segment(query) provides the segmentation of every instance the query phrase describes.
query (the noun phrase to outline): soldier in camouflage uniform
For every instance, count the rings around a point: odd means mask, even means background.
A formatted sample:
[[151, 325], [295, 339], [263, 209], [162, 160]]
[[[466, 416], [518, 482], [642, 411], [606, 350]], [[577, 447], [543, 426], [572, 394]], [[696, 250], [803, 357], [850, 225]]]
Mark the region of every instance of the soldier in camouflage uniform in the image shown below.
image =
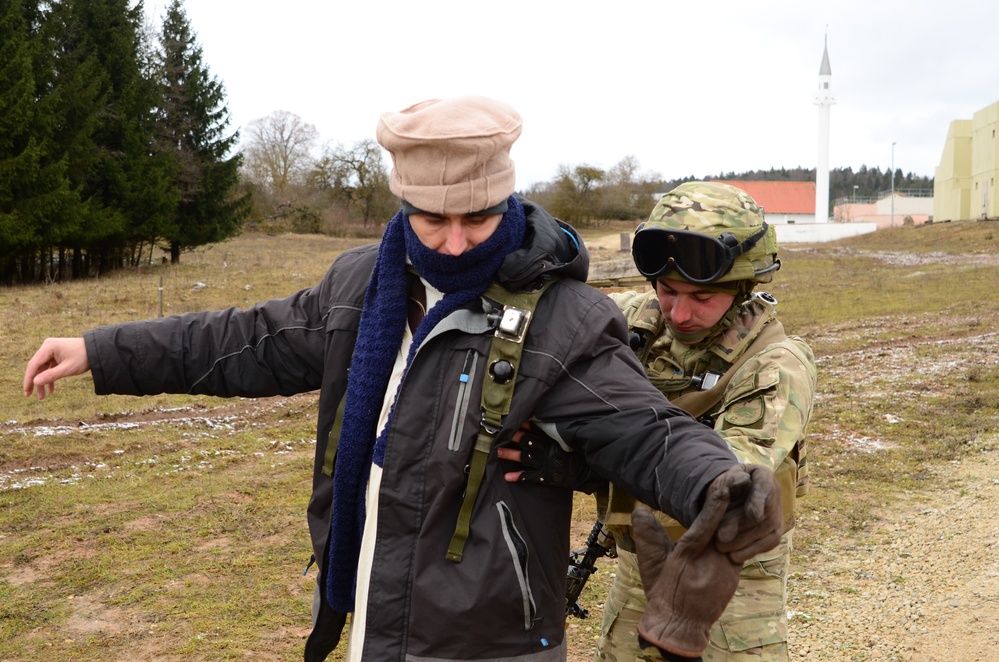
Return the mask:
[[[809, 484], [805, 459], [805, 429], [811, 413], [816, 380], [813, 352], [801, 338], [786, 336], [776, 316], [777, 301], [767, 293], [753, 291], [757, 284], [769, 282], [779, 266], [775, 230], [764, 222], [762, 211], [747, 193], [730, 185], [689, 181], [665, 195], [635, 235], [633, 253], [637, 268], [654, 283], [653, 291], [612, 295], [628, 320], [634, 348], [653, 383], [674, 402], [716, 429], [744, 462], [773, 467], [782, 488], [786, 531], [778, 547], [745, 562], [735, 596], [711, 631], [705, 660], [788, 661], [786, 590], [793, 530], [795, 498], [805, 493]], [[606, 602], [596, 661], [624, 662], [662, 660], [653, 648], [639, 648], [635, 630], [646, 604], [629, 530], [632, 499], [612, 486], [604, 522], [615, 533], [619, 556], [617, 575]], [[675, 541], [684, 532], [678, 523], [660, 512], [657, 516]]]

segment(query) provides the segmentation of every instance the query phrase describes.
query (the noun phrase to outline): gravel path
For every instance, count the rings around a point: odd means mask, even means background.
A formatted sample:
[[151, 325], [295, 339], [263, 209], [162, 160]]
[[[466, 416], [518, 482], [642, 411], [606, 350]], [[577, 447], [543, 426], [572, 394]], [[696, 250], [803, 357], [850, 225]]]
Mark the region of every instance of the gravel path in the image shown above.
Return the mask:
[[[933, 470], [935, 480], [948, 488], [904, 494], [892, 510], [880, 512], [864, 533], [823, 540], [820, 548], [796, 550], [790, 582], [791, 646], [793, 660], [837, 660], [976, 661], [999, 660], [999, 449], [999, 438], [993, 437], [974, 455]], [[814, 500], [810, 497], [798, 525], [803, 530], [819, 517], [807, 510]]]

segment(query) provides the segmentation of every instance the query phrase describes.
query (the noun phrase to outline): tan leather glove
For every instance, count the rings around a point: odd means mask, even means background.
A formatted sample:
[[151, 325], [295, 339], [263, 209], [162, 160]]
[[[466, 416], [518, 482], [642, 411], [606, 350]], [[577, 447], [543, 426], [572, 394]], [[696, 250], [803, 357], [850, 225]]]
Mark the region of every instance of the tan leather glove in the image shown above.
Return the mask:
[[707, 487], [707, 499], [716, 490], [724, 490], [729, 496], [729, 509], [718, 526], [715, 541], [718, 550], [727, 553], [733, 561], [741, 564], [758, 554], [772, 549], [778, 544], [783, 533], [783, 510], [779, 486], [772, 470], [762, 465], [737, 465], [721, 474]]
[[729, 506], [729, 495], [725, 484], [709, 491], [705, 505], [691, 526], [674, 546], [654, 515], [641, 506], [632, 512], [632, 523], [639, 569], [648, 604], [638, 627], [640, 637], [660, 649], [665, 659], [674, 659], [673, 655], [696, 659], [707, 647], [710, 628], [720, 616], [731, 599], [739, 582], [741, 563], [734, 562], [729, 555], [719, 551], [713, 543], [713, 537]]

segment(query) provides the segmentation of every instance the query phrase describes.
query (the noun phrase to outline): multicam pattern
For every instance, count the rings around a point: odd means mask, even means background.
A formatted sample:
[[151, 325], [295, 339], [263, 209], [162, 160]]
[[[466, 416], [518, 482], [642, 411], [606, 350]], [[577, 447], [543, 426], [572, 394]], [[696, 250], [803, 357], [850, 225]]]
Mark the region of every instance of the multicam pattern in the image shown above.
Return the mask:
[[[734, 186], [713, 182], [696, 181], [682, 184], [664, 195], [653, 209], [648, 221], [642, 224], [636, 234], [635, 245], [639, 245], [641, 231], [687, 231], [715, 237], [727, 232], [742, 241], [758, 231], [764, 223], [764, 213], [749, 194]], [[750, 280], [760, 283], [771, 282], [774, 269], [770, 269], [775, 263], [777, 250], [776, 229], [770, 225], [764, 237], [744, 254], [736, 258], [728, 272], [714, 282], [720, 283], [741, 280]]]
[[[789, 455], [797, 458], [797, 482], [792, 499], [807, 492], [808, 477], [805, 459], [805, 428], [811, 414], [816, 380], [816, 367], [811, 349], [800, 338], [792, 337], [769, 346], [745, 362], [731, 380], [720, 403], [707, 413], [715, 427], [744, 462], [766, 465], [776, 470]], [[731, 312], [726, 329], [716, 338], [692, 348], [673, 339], [659, 309], [654, 291], [611, 295], [627, 317], [630, 328], [654, 337], [641, 359], [651, 381], [671, 399], [695, 389], [691, 377], [710, 371], [722, 374], [743, 354], [766, 323], [776, 318], [774, 299], [759, 293]], [[738, 591], [712, 632], [704, 660], [753, 661], [787, 660], [786, 584], [791, 546], [791, 531], [787, 532], [777, 548], [748, 561], [742, 571]], [[619, 549], [618, 574], [604, 609], [603, 632], [595, 659], [615, 662], [661, 660], [655, 649], [639, 649], [634, 632], [646, 603], [633, 554]], [[660, 513], [666, 529], [675, 531], [679, 524]]]
[[[816, 367], [811, 349], [801, 338], [791, 337], [784, 341], [770, 346], [746, 362], [733, 377], [722, 400], [708, 415], [714, 419], [714, 427], [729, 443], [738, 456], [747, 463], [763, 464], [775, 470], [789, 453], [797, 451], [799, 464], [799, 484], [805, 469], [805, 427], [811, 414], [816, 380]], [[724, 374], [753, 341], [765, 324], [776, 317], [776, 302], [767, 294], [757, 293], [735, 310], [728, 326], [717, 338], [703, 342], [696, 347], [685, 345], [673, 339], [660, 311], [654, 289], [644, 293], [630, 292], [611, 295], [627, 319], [630, 328], [653, 334], [655, 338], [641, 360], [651, 381], [670, 399], [694, 390], [691, 377], [708, 372]]]
[[690, 230], [712, 235], [716, 230], [738, 228], [758, 228], [762, 225], [764, 214], [750, 195], [741, 189], [730, 185], [712, 182], [690, 182], [680, 185], [664, 195], [657, 204], [644, 227], [680, 230]]
[[[776, 548], [747, 562], [742, 571], [742, 578], [734, 596], [719, 620], [711, 630], [709, 644], [702, 657], [705, 661], [726, 662], [785, 662], [789, 660], [785, 603], [789, 559], [792, 543], [792, 532], [787, 532]], [[638, 624], [648, 603], [641, 585], [636, 554], [619, 550], [617, 577], [604, 604], [604, 620], [595, 660], [605, 662], [663, 662], [656, 648], [639, 648], [636, 634]]]

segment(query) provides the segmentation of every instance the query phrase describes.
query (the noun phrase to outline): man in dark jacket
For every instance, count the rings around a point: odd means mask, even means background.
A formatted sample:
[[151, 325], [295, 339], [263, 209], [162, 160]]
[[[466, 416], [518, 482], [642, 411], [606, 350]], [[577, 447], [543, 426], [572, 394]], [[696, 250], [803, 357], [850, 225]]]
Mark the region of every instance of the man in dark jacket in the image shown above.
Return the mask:
[[[249, 397], [287, 395], [321, 388], [313, 492], [307, 513], [320, 575], [306, 659], [324, 659], [339, 639], [350, 611], [349, 659], [564, 661], [565, 573], [572, 491], [507, 484], [502, 475], [514, 465], [497, 460], [494, 448], [510, 439], [520, 421], [531, 420], [568, 447], [578, 449], [603, 477], [626, 487], [638, 499], [691, 525], [707, 499], [723, 517], [703, 526], [712, 551], [739, 561], [776, 544], [780, 535], [779, 497], [772, 473], [741, 465], [717, 435], [673, 406], [650, 384], [628, 346], [625, 321], [609, 299], [584, 284], [589, 260], [575, 231], [514, 194], [514, 168], [508, 152], [521, 131], [521, 117], [506, 104], [479, 97], [427, 101], [380, 118], [376, 137], [394, 158], [390, 187], [404, 208], [388, 223], [381, 243], [344, 252], [317, 286], [247, 309], [200, 313], [94, 329], [75, 339], [47, 339], [29, 362], [24, 379], [24, 394], [46, 397], [57, 379], [91, 370], [97, 393], [147, 394], [177, 392]], [[498, 339], [521, 346], [515, 354], [493, 355]], [[532, 313], [520, 301], [546, 287]], [[499, 400], [503, 416], [493, 421], [489, 399]]]

